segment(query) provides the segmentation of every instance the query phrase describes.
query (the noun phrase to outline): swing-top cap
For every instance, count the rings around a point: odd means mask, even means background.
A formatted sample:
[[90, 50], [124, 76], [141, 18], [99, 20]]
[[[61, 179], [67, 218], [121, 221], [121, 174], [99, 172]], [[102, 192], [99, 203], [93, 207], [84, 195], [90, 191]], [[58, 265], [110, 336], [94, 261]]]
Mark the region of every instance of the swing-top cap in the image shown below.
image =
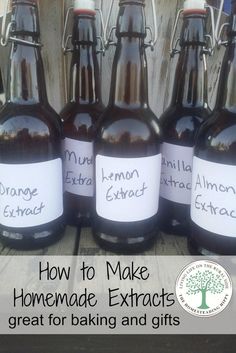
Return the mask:
[[86, 11], [91, 12], [95, 12], [95, 0], [74, 0], [74, 11], [77, 12], [82, 12]]
[[195, 11], [205, 11], [205, 9], [206, 1], [204, 0], [185, 0], [184, 2], [184, 6], [183, 10], [188, 12], [192, 10]]

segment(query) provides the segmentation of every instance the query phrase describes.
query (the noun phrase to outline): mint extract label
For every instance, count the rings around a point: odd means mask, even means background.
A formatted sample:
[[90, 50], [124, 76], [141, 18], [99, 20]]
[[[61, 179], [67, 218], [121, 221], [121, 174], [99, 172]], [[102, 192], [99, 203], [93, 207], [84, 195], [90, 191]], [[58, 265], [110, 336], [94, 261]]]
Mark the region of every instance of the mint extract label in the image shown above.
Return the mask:
[[64, 190], [73, 194], [76, 195], [91, 197], [93, 196], [94, 189], [93, 170], [94, 165], [93, 160], [93, 143], [89, 142], [79, 141], [67, 138], [66, 137], [63, 144], [64, 166]]

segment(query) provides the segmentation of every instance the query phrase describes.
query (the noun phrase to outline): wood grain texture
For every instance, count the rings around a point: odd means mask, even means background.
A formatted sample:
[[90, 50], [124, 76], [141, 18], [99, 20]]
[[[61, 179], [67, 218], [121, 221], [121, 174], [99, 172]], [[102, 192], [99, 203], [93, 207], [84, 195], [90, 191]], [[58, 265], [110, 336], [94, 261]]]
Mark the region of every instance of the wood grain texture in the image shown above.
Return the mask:
[[61, 45], [61, 41], [64, 23], [63, 20], [63, 0], [43, 0], [39, 1], [40, 9], [41, 38], [43, 45], [42, 53], [43, 57], [47, 90], [49, 101], [53, 108], [58, 112], [60, 111], [64, 101], [65, 92], [64, 85], [65, 80], [63, 66], [63, 55]]
[[90, 335], [86, 336], [14, 336], [14, 340], [11, 336], [0, 336], [0, 353], [112, 353], [188, 353], [235, 353], [236, 336], [174, 336], [163, 335], [143, 336], [112, 336], [114, 335], [104, 336]]
[[[143, 255], [188, 255], [189, 253], [187, 247], [187, 242], [185, 237], [178, 237], [161, 233], [160, 232], [153, 247], [149, 250], [143, 253]], [[104, 250], [98, 247], [96, 243], [93, 238], [92, 233], [90, 228], [84, 228], [81, 230], [80, 237], [78, 253], [80, 255], [88, 255], [86, 256], [95, 255], [115, 255], [112, 253]]]

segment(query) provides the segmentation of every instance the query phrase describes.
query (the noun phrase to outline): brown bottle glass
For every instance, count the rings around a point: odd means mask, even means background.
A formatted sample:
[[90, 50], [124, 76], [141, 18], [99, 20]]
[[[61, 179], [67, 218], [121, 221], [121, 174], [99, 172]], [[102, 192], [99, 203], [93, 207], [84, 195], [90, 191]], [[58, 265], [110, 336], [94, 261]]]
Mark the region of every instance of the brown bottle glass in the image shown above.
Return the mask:
[[109, 105], [102, 116], [96, 130], [95, 149], [96, 194], [93, 230], [94, 237], [102, 247], [114, 251], [129, 252], [142, 250], [152, 243], [157, 233], [157, 219], [161, 159], [160, 154], [160, 145], [161, 141], [159, 121], [149, 107], [148, 100], [147, 66], [144, 41], [146, 35], [144, 9], [144, 1], [120, 1], [120, 8], [117, 23], [116, 34], [118, 38], [112, 72]]
[[101, 99], [100, 88], [100, 81], [99, 68], [96, 51], [97, 39], [95, 23], [95, 11], [88, 10], [84, 9], [79, 11], [75, 9], [73, 35], [72, 39], [73, 47], [73, 53], [70, 70], [70, 82], [69, 101], [60, 114], [63, 120], [64, 134], [63, 152], [64, 154], [64, 205], [67, 224], [88, 226], [91, 222], [92, 199], [94, 191], [94, 181], [93, 174], [94, 170], [93, 161], [93, 127], [104, 109]]
[[206, 14], [205, 10], [189, 10], [183, 12], [183, 23], [180, 40], [180, 52], [175, 75], [172, 99], [170, 105], [160, 118], [161, 125], [163, 130], [162, 161], [162, 170], [160, 196], [160, 208], [159, 212], [160, 220], [160, 228], [164, 231], [171, 234], [184, 235], [189, 235], [190, 219], [191, 184], [193, 149], [196, 138], [196, 134], [202, 122], [209, 116], [210, 112], [207, 100], [207, 82], [206, 59], [203, 51], [206, 44]]
[[[11, 47], [6, 98], [6, 103], [3, 107], [0, 114], [0, 220], [0, 235], [3, 242], [12, 247], [19, 248], [32, 248], [45, 246], [59, 238], [64, 228], [63, 215], [62, 170], [62, 163], [60, 150], [61, 136], [61, 130], [60, 119], [49, 105], [47, 98], [40, 48], [33, 44], [20, 44], [13, 42]], [[12, 4], [12, 16], [13, 26], [11, 36], [34, 43], [39, 43], [39, 27], [38, 12], [36, 1], [14, 0]]]
[[4, 95], [4, 90], [2, 77], [1, 68], [0, 71], [0, 106], [3, 104], [2, 99], [3, 93]]
[[193, 194], [191, 208], [191, 235], [189, 239], [189, 248], [191, 253], [207, 255], [211, 254], [232, 255], [236, 255], [236, 201], [235, 203], [236, 189], [235, 177], [236, 169], [236, 89], [235, 83], [236, 65], [236, 2], [232, 1], [232, 11], [228, 33], [228, 43], [222, 65], [218, 90], [217, 101], [216, 107], [211, 118], [201, 126], [198, 137], [194, 154], [193, 183]]

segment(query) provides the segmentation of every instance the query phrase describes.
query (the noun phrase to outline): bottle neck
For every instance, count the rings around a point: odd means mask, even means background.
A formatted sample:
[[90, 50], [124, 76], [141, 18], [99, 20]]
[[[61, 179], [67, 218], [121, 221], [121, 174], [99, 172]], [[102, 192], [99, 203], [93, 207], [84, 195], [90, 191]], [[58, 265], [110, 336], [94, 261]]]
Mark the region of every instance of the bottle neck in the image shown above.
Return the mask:
[[120, 2], [120, 11], [118, 16], [116, 33], [118, 40], [113, 65], [110, 98], [110, 105], [115, 105], [121, 107], [127, 107], [134, 109], [148, 106], [148, 87], [147, 64], [144, 41], [146, 34], [145, 26], [144, 5], [143, 1], [135, 1], [131, 3]]
[[234, 2], [231, 9], [232, 12], [230, 21], [230, 25], [228, 33], [228, 44], [225, 53], [222, 65], [220, 77], [219, 82], [217, 99], [216, 108], [219, 109], [225, 109], [235, 114], [236, 112], [236, 89], [235, 85], [236, 65], [236, 4]]
[[[10, 61], [8, 72], [6, 98], [8, 102], [25, 105], [26, 104], [36, 104], [40, 103], [45, 105], [48, 104], [42, 59], [40, 47], [32, 45], [19, 44], [13, 41], [11, 48], [9, 61]], [[39, 43], [39, 38], [40, 34], [39, 27], [38, 9], [35, 0], [13, 0], [12, 20], [14, 24], [11, 35], [19, 39], [27, 41], [31, 43]]]
[[110, 104], [122, 107], [128, 106], [134, 108], [139, 108], [148, 105], [148, 93], [147, 70], [146, 58], [143, 39], [137, 37], [135, 38], [121, 37], [118, 42], [113, 65], [112, 79], [110, 99]]
[[206, 45], [206, 38], [205, 34], [206, 18], [204, 14], [189, 14], [184, 16], [184, 20], [180, 40], [180, 44], [181, 48], [176, 70], [171, 105], [179, 105], [186, 108], [208, 108], [207, 83], [207, 75], [206, 58], [203, 50]]
[[[40, 103], [45, 105], [48, 103], [46, 89], [43, 66], [40, 50], [35, 47], [17, 44], [12, 43], [10, 58], [10, 62], [8, 74], [7, 87], [6, 97], [7, 101], [17, 104], [36, 104]], [[32, 40], [32, 38], [26, 37], [22, 37], [22, 39]]]
[[79, 15], [75, 15], [72, 41], [73, 45], [73, 52], [70, 70], [70, 77], [69, 100], [71, 102], [76, 102], [80, 104], [93, 104], [101, 102], [101, 95], [100, 82], [99, 67], [96, 50], [97, 40], [95, 24], [95, 18], [93, 15], [83, 14]]

